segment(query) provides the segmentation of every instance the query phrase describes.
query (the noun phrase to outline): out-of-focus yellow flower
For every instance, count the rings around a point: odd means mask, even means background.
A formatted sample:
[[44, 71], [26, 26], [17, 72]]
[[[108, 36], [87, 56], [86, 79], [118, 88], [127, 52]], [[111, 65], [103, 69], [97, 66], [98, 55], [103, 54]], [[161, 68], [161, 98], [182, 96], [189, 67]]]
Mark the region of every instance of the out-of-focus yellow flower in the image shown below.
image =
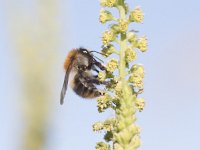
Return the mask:
[[141, 23], [143, 21], [144, 17], [144, 15], [140, 7], [136, 7], [130, 14], [129, 19], [130, 22], [134, 22]]
[[107, 64], [106, 66], [107, 70], [107, 71], [112, 72], [116, 70], [118, 66], [118, 60], [114, 59], [111, 59]]
[[106, 10], [103, 10], [103, 8], [100, 12], [100, 14], [99, 21], [104, 24], [105, 23], [108, 21], [113, 20], [113, 16], [112, 16], [111, 12], [110, 12]]
[[148, 45], [147, 38], [145, 37], [140, 37], [142, 38], [138, 38], [137, 47], [138, 48], [143, 52], [145, 52], [147, 49]]

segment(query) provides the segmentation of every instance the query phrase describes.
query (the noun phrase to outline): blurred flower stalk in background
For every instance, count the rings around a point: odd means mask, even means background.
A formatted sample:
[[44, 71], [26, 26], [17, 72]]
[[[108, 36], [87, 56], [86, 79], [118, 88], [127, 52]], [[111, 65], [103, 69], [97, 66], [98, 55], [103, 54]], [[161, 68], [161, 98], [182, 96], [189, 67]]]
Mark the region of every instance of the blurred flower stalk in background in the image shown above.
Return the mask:
[[[59, 41], [58, 30], [57, 18], [58, 14], [58, 2], [54, 0], [45, 0], [39, 1], [33, 1], [34, 5], [29, 5], [26, 7], [17, 7], [19, 4], [13, 1], [11, 4], [15, 4], [10, 15], [11, 15], [11, 26], [13, 42], [17, 53], [18, 54], [20, 75], [21, 75], [22, 91], [22, 101], [19, 103], [22, 104], [23, 111], [22, 111], [24, 119], [23, 122], [22, 135], [18, 136], [21, 138], [21, 149], [26, 150], [40, 150], [45, 149], [47, 143], [47, 139], [48, 123], [50, 116], [51, 103], [53, 99], [53, 90], [55, 83], [54, 77], [55, 63], [57, 58]], [[30, 7], [27, 13], [27, 7]], [[17, 13], [13, 13], [14, 10]], [[19, 8], [24, 8], [20, 10]]]
[[[143, 91], [144, 68], [143, 65], [134, 63], [137, 58], [137, 52], [145, 52], [147, 49], [147, 38], [144, 36], [139, 37], [137, 34], [138, 31], [128, 29], [131, 23], [143, 23], [144, 15], [140, 7], [136, 6], [133, 10], [129, 10], [128, 4], [123, 0], [100, 0], [101, 7], [99, 21], [103, 24], [108, 22], [112, 22], [107, 30], [103, 33], [102, 38], [103, 48], [102, 53], [104, 53], [106, 57], [112, 57], [109, 55], [116, 55], [120, 58], [118, 59], [111, 58], [106, 65], [107, 71], [103, 72], [100, 72], [98, 76], [101, 81], [108, 80], [112, 83], [106, 86], [106, 94], [103, 96], [98, 98], [98, 111], [103, 112], [109, 108], [113, 109], [115, 112], [115, 118], [110, 118], [102, 122], [98, 122], [93, 125], [93, 131], [105, 131], [104, 140], [108, 143], [102, 142], [98, 142], [96, 146], [96, 150], [136, 150], [141, 145], [140, 136], [140, 127], [137, 126], [135, 122], [136, 120], [136, 112], [144, 109], [145, 104], [144, 99], [139, 96]], [[114, 17], [114, 15], [107, 9], [116, 8], [119, 13], [119, 18]]]

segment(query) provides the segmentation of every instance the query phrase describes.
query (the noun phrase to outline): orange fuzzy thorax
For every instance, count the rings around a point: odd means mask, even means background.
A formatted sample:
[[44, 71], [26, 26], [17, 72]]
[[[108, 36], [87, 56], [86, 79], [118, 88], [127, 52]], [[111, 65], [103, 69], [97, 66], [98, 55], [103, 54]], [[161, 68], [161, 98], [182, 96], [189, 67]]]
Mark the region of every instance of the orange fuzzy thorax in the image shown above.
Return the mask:
[[64, 64], [64, 68], [67, 72], [67, 68], [68, 69], [71, 62], [74, 58], [77, 52], [77, 49], [72, 49], [68, 54], [65, 60]]

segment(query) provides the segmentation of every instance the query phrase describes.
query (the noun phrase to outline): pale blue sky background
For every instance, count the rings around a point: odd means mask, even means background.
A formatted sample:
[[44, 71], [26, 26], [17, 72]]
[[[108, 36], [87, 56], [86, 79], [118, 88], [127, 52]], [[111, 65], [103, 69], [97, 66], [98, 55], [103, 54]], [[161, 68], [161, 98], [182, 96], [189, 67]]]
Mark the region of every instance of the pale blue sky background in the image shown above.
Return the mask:
[[[200, 80], [200, 21], [200, 0], [170, 0], [166, 1], [152, 0], [128, 0], [130, 6], [140, 5], [145, 13], [145, 19], [143, 25], [133, 25], [134, 29], [140, 31], [140, 35], [146, 34], [149, 40], [149, 50], [147, 53], [140, 55], [138, 61], [144, 65], [146, 69], [145, 84], [145, 91], [142, 96], [146, 99], [146, 109], [141, 113], [137, 114], [138, 118], [137, 124], [141, 126], [142, 130], [141, 138], [143, 143], [140, 150], [196, 150], [200, 149], [199, 140], [200, 142]], [[58, 66], [55, 72], [58, 81], [55, 87], [55, 97], [53, 114], [48, 127], [49, 132], [46, 150], [90, 150], [94, 149], [95, 143], [102, 139], [102, 134], [92, 132], [92, 124], [105, 118], [112, 117], [114, 114], [110, 112], [99, 114], [96, 107], [96, 102], [83, 100], [77, 96], [69, 89], [67, 93], [67, 97], [64, 106], [59, 106], [59, 97], [64, 75], [62, 64], [67, 53], [71, 48], [82, 46], [92, 49], [97, 50], [101, 47], [100, 38], [101, 34], [106, 26], [102, 25], [98, 22], [98, 16], [100, 7], [98, 1], [92, 0], [82, 0], [78, 1], [68, 0], [59, 0], [60, 6], [60, 14], [59, 18], [62, 36], [61, 47], [57, 52], [59, 55]], [[0, 0], [0, 101], [0, 150], [19, 150], [21, 119], [20, 109], [19, 88], [20, 82], [18, 79], [19, 74], [15, 66], [16, 62], [16, 56], [15, 52], [10, 44], [11, 40], [9, 34], [8, 21], [9, 23], [8, 12], [9, 6], [5, 1]], [[21, 9], [27, 11], [22, 4]], [[17, 6], [20, 7], [20, 2]]]

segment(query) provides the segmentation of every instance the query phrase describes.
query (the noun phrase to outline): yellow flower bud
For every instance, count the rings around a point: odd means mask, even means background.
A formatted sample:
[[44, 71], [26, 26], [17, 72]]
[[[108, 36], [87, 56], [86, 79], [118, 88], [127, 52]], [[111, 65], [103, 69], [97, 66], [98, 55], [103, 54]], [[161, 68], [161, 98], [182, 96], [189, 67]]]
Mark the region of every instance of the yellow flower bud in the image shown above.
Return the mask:
[[112, 30], [108, 30], [104, 32], [102, 37], [102, 41], [104, 45], [109, 45], [109, 43], [115, 40], [116, 36], [114, 31]]
[[98, 75], [98, 79], [101, 81], [105, 81], [106, 77], [106, 73], [104, 72], [99, 72]]
[[141, 112], [144, 108], [145, 104], [145, 102], [143, 98], [140, 98], [136, 99], [136, 100], [135, 104], [137, 109]]
[[124, 150], [124, 149], [120, 144], [116, 143], [114, 143], [114, 150]]
[[121, 96], [122, 94], [122, 87], [123, 89], [122, 83], [123, 82], [119, 81], [116, 86], [115, 89], [116, 94], [117, 96]]
[[125, 52], [126, 61], [129, 62], [136, 60], [137, 54], [131, 47], [128, 47]]
[[129, 44], [130, 42], [133, 47], [137, 47], [137, 41], [138, 39], [135, 33], [131, 32], [130, 31], [127, 35], [127, 40], [128, 38]]
[[130, 143], [130, 147], [136, 149], [141, 145], [141, 143], [139, 135], [135, 135], [132, 139]]
[[119, 26], [118, 24], [119, 30], [119, 32], [123, 32], [122, 33], [127, 31], [128, 27], [128, 21], [124, 20], [119, 20]]
[[106, 10], [101, 9], [103, 10], [100, 11], [100, 14], [99, 21], [104, 24], [105, 23], [108, 21], [112, 20], [113, 18], [112, 14], [110, 12]]
[[130, 22], [134, 22], [141, 23], [143, 20], [144, 19], [144, 15], [141, 9], [139, 8], [141, 7], [137, 7], [130, 13], [129, 20]]
[[116, 5], [117, 1], [118, 0], [100, 0], [100, 5], [104, 7], [114, 7]]
[[105, 142], [98, 142], [95, 147], [96, 149], [97, 150], [110, 150], [110, 145], [108, 144], [103, 143]]
[[135, 87], [141, 89], [143, 88], [143, 83], [144, 73], [144, 69], [142, 65], [140, 65], [136, 64], [132, 66], [129, 72], [130, 74], [131, 72], [131, 76], [129, 78], [129, 82], [134, 84]]
[[140, 134], [140, 129], [141, 131], [140, 127], [134, 124], [133, 124], [128, 127], [128, 131], [134, 135], [139, 134]]
[[140, 37], [142, 38], [138, 38], [137, 47], [138, 48], [143, 52], [145, 52], [147, 49], [148, 43], [147, 42], [147, 38], [145, 37]]
[[107, 67], [107, 71], [111, 72], [115, 71], [118, 66], [118, 60], [114, 59], [111, 59], [107, 64], [106, 69]]
[[99, 122], [98, 122], [94, 124], [93, 127], [93, 131], [99, 131], [103, 129], [103, 123]]
[[137, 74], [141, 77], [144, 78], [144, 69], [143, 65], [139, 64], [135, 64], [131, 67], [130, 72], [130, 73]]
[[107, 131], [112, 131], [114, 129], [115, 121], [116, 123], [115, 119], [111, 118], [112, 119], [108, 119], [102, 124], [104, 125], [104, 129]]
[[106, 94], [105, 95], [98, 98], [97, 100], [98, 104], [97, 105], [99, 113], [100, 112], [102, 112], [106, 109], [111, 106], [111, 102], [112, 98], [110, 95]]
[[103, 55], [104, 53], [106, 58], [107, 57], [116, 51], [115, 47], [111, 44], [108, 45], [103, 47], [102, 51]]

